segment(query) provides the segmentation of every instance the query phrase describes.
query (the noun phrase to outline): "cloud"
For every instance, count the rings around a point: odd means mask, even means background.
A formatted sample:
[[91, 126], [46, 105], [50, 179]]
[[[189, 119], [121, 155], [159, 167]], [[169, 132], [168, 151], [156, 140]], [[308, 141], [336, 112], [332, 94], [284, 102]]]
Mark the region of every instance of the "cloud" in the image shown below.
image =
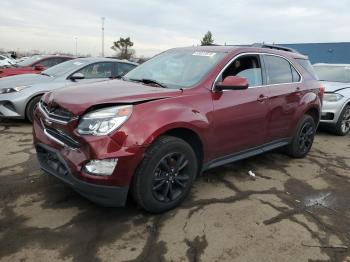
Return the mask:
[[223, 44], [245, 44], [264, 41], [281, 43], [350, 41], [350, 18], [347, 13], [348, 1], [344, 0], [333, 1], [271, 0], [202, 1], [196, 0], [189, 1], [181, 0], [168, 1], [154, 0], [132, 0], [128, 1], [112, 0], [90, 1], [76, 0], [46, 1], [30, 0], [24, 1], [12, 0], [3, 2], [0, 11], [0, 48], [26, 50], [35, 49], [49, 52], [62, 51], [74, 52], [75, 46], [75, 37], [78, 37], [78, 51], [83, 54], [99, 55], [101, 48], [101, 17], [105, 17], [105, 48], [107, 56], [114, 53], [110, 48], [112, 42], [120, 37], [130, 36], [135, 43], [134, 47], [138, 55], [150, 56], [168, 48], [180, 46], [196, 45], [207, 30], [212, 30], [216, 43]]

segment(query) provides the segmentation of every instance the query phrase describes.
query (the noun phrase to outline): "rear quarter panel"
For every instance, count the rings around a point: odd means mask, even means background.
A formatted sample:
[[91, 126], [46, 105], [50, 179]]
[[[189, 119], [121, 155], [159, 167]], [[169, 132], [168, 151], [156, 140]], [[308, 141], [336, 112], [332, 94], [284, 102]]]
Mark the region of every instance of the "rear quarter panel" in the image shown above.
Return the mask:
[[290, 137], [293, 137], [295, 133], [299, 123], [302, 118], [308, 111], [313, 109], [318, 112], [318, 119], [316, 125], [318, 125], [320, 119], [322, 104], [322, 98], [320, 92], [320, 88], [321, 84], [316, 80], [315, 80], [308, 77], [304, 79], [301, 88], [301, 97], [296, 111], [293, 120], [290, 124]]

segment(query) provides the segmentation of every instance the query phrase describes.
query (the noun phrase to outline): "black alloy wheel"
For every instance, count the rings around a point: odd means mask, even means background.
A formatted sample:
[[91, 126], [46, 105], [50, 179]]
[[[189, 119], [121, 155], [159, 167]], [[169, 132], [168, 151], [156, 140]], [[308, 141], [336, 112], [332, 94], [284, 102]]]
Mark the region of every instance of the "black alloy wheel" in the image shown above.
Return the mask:
[[144, 158], [137, 169], [132, 182], [131, 192], [135, 201], [145, 210], [152, 213], [160, 213], [171, 209], [179, 205], [185, 198], [188, 195], [198, 171], [198, 160], [194, 150], [187, 142], [179, 138], [171, 136], [161, 136], [148, 148], [144, 155]]
[[307, 114], [303, 116], [303, 117], [299, 122], [298, 126], [296, 130], [295, 134], [290, 143], [286, 148], [286, 151], [289, 156], [296, 158], [301, 158], [305, 157], [310, 150], [312, 146], [314, 139], [316, 131], [316, 126], [314, 118], [310, 115]]
[[159, 162], [154, 172], [153, 185], [152, 190], [154, 197], [158, 200], [162, 202], [170, 202], [176, 199], [182, 195], [184, 191], [188, 186], [190, 181], [190, 178], [188, 174], [188, 165], [189, 161], [184, 153], [175, 152], [167, 155], [162, 158]]
[[305, 122], [301, 129], [301, 131], [299, 137], [299, 149], [301, 154], [303, 154], [307, 153], [310, 149], [312, 145], [314, 137], [315, 131], [314, 126], [309, 122]]

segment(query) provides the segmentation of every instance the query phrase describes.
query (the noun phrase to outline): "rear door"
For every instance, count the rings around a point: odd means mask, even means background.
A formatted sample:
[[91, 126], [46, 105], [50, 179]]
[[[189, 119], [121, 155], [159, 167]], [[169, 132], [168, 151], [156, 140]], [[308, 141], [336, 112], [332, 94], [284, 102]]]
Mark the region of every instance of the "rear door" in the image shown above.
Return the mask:
[[269, 105], [270, 111], [267, 129], [267, 139], [270, 141], [286, 138], [289, 136], [291, 129], [295, 124], [293, 120], [302, 96], [301, 83], [301, 76], [288, 59], [281, 56], [269, 54], [264, 54], [263, 58], [266, 70], [266, 78], [270, 91]]
[[264, 79], [260, 55], [254, 54], [247, 54], [238, 57], [227, 67], [219, 77], [218, 82], [228, 76], [241, 76], [247, 78], [249, 84], [249, 88], [245, 90], [230, 90], [213, 93], [213, 100], [214, 110], [213, 114], [214, 121], [215, 143], [216, 157], [226, 156], [232, 154], [264, 144], [266, 141], [266, 129], [269, 110], [268, 104], [269, 90], [264, 84]]

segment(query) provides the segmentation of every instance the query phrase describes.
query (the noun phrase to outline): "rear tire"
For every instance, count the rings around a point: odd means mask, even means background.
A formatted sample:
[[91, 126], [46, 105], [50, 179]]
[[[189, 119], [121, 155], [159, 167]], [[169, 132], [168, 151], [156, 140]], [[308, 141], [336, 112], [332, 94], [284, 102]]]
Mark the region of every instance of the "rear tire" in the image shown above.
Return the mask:
[[332, 128], [333, 133], [339, 136], [343, 136], [347, 135], [350, 131], [350, 105], [346, 105], [343, 109], [336, 124], [334, 128]]
[[33, 122], [34, 110], [36, 106], [39, 102], [41, 98], [41, 96], [37, 96], [33, 98], [32, 98], [27, 105], [26, 110], [26, 119], [30, 122], [32, 123]]
[[301, 158], [305, 157], [310, 150], [312, 146], [313, 143], [316, 130], [316, 126], [313, 118], [309, 115], [304, 115], [298, 126], [297, 131], [291, 142], [287, 147], [287, 154], [295, 158]]
[[133, 179], [131, 191], [134, 199], [142, 208], [151, 213], [160, 213], [171, 209], [179, 205], [188, 194], [190, 190], [197, 173], [198, 163], [195, 153], [190, 145], [183, 140], [172, 136], [160, 136], [149, 148], [146, 152], [143, 160], [137, 170]]

